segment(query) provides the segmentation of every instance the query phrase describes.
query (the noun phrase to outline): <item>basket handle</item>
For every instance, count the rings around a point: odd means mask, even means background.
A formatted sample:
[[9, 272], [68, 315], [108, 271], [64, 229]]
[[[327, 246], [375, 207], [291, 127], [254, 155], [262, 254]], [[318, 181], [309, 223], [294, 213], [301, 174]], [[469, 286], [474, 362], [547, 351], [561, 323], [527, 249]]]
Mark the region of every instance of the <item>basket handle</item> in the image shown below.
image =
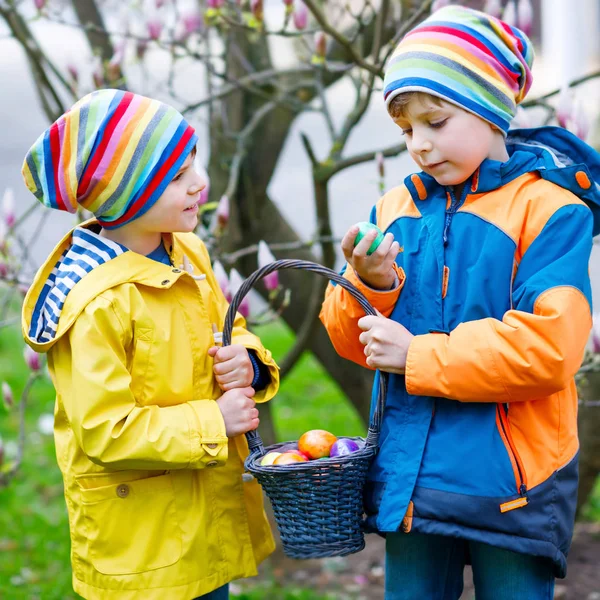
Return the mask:
[[[356, 299], [367, 315], [375, 316], [376, 312], [361, 292], [350, 282], [336, 272], [314, 262], [290, 259], [284, 259], [275, 261], [257, 270], [244, 281], [230, 303], [225, 319], [223, 330], [222, 343], [224, 347], [231, 344], [232, 331], [236, 313], [241, 302], [256, 282], [273, 272], [278, 270], [289, 269], [307, 270], [319, 274], [340, 285], [345, 289]], [[387, 373], [380, 371], [378, 395], [375, 409], [371, 417], [366, 440], [366, 445], [377, 447], [387, 388]], [[250, 452], [262, 454], [264, 449], [261, 437], [257, 430], [246, 432]]]

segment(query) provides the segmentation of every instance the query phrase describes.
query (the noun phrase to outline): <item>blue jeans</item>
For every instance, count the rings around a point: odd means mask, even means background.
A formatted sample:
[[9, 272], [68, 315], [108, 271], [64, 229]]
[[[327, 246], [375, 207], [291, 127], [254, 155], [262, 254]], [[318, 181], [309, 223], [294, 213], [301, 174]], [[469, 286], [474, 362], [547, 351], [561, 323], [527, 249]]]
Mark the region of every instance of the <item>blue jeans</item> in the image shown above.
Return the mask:
[[477, 600], [552, 600], [554, 588], [553, 566], [550, 560], [512, 552], [481, 543], [449, 537], [414, 533], [388, 533], [386, 540], [386, 559], [385, 600], [458, 600], [463, 590], [463, 571], [468, 557], [470, 556]]
[[229, 584], [225, 585], [195, 599], [196, 600], [229, 600]]

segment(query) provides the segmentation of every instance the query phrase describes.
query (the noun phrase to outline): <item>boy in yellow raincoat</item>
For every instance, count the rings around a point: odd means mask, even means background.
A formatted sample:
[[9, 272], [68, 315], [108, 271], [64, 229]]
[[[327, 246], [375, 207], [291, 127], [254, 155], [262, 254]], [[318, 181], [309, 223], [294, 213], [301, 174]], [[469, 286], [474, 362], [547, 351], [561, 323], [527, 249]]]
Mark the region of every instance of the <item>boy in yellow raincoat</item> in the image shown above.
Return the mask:
[[231, 347], [216, 348], [211, 324], [222, 324], [228, 305], [216, 281], [205, 245], [194, 235], [200, 194], [206, 184], [193, 168], [196, 133], [175, 109], [155, 100], [119, 90], [101, 90], [84, 97], [42, 134], [27, 155], [22, 169], [27, 186], [44, 205], [73, 212], [81, 205], [96, 216], [66, 235], [40, 269], [24, 303], [22, 324], [26, 341], [36, 352], [47, 352], [50, 373], [56, 390], [55, 438], [58, 463], [63, 475], [72, 542], [73, 589], [89, 600], [189, 600], [196, 598], [227, 599], [229, 581], [257, 574], [257, 565], [275, 548], [257, 482], [243, 478], [243, 462], [248, 452], [244, 433], [259, 426], [255, 402], [265, 402], [275, 395], [279, 381], [277, 366], [258, 338], [247, 331], [242, 316], [236, 318]]

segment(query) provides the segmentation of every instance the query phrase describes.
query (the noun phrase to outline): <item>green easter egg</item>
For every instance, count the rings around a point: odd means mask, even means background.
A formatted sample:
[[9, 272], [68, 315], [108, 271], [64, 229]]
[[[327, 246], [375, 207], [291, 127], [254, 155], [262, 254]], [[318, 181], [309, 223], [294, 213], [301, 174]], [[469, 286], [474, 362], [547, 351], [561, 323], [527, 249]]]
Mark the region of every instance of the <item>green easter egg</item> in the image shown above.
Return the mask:
[[384, 239], [384, 235], [382, 231], [375, 225], [369, 222], [358, 222], [359, 231], [354, 241], [354, 247], [358, 244], [368, 232], [374, 229], [378, 232], [377, 236], [371, 245], [367, 252], [367, 255], [371, 255], [379, 246]]

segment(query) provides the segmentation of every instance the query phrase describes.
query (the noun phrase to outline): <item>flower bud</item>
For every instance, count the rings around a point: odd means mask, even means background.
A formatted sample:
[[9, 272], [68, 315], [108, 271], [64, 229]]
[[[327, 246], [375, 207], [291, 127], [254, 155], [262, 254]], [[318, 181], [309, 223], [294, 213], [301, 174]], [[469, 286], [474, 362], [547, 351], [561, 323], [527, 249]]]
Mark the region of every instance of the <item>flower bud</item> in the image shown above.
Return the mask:
[[483, 8], [483, 12], [493, 17], [500, 18], [502, 13], [502, 5], [501, 0], [486, 0]]
[[254, 17], [259, 23], [263, 21], [264, 13], [263, 0], [251, 0], [251, 12]]
[[218, 284], [225, 297], [228, 298], [228, 302], [231, 299], [229, 285], [229, 278], [221, 262], [217, 260], [213, 265], [213, 271]]
[[[242, 284], [243, 284], [244, 280], [236, 269], [232, 268], [230, 272], [229, 281], [229, 286], [231, 291], [232, 297], [236, 295]], [[249, 316], [250, 311], [250, 307], [249, 302], [247, 294], [241, 302], [238, 308], [238, 312], [245, 318]]]
[[215, 214], [218, 224], [220, 228], [225, 228], [228, 223], [230, 215], [230, 206], [229, 199], [227, 195], [223, 195], [220, 200]]
[[376, 163], [379, 176], [382, 178], [385, 176], [385, 160], [382, 152], [377, 152], [375, 156]]
[[76, 83], [79, 81], [79, 72], [77, 68], [74, 64], [71, 63], [67, 64], [66, 69], [72, 81]]
[[[275, 262], [275, 258], [267, 244], [262, 239], [258, 245], [258, 253], [257, 257], [258, 267], [262, 268], [271, 263]], [[278, 272], [274, 271], [263, 278], [263, 282], [267, 290], [270, 291], [277, 289], [279, 286]]]
[[326, 56], [327, 46], [327, 38], [324, 32], [320, 31], [315, 34], [315, 53], [318, 57], [323, 58]]
[[47, 0], [34, 0], [34, 4], [37, 10], [40, 11], [46, 6]]
[[154, 17], [149, 19], [146, 24], [149, 38], [155, 41], [159, 39], [162, 32], [162, 23], [158, 17]]
[[35, 373], [39, 372], [41, 368], [41, 362], [40, 355], [27, 346], [24, 352], [24, 358], [27, 365], [30, 370]]
[[4, 404], [7, 409], [11, 409], [14, 405], [14, 396], [11, 387], [5, 380], [2, 384], [2, 392], [3, 400]]
[[517, 26], [528, 36], [530, 35], [533, 27], [533, 20], [534, 14], [533, 7], [530, 0], [519, 0], [517, 7]]
[[305, 4], [300, 0], [299, 0], [294, 4], [293, 21], [294, 25], [296, 29], [300, 31], [306, 29], [308, 22], [308, 10]]
[[6, 225], [9, 229], [13, 227], [16, 221], [14, 192], [13, 192], [12, 188], [6, 188], [3, 197], [3, 204], [4, 220]]
[[517, 11], [516, 6], [514, 0], [510, 0], [505, 7], [502, 16], [502, 20], [507, 24], [511, 26], [517, 26]]

